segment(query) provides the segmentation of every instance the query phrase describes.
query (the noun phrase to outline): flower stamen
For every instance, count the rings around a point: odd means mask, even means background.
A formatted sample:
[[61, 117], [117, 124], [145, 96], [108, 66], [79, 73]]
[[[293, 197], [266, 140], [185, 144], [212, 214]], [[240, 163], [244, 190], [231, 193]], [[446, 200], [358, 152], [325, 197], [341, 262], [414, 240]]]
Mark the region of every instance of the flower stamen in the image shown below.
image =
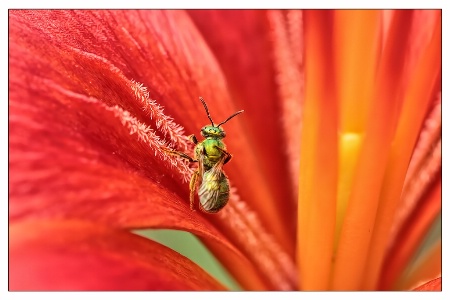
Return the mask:
[[136, 134], [138, 139], [139, 140], [144, 142], [153, 151], [155, 156], [158, 157], [165, 162], [166, 166], [178, 170], [182, 178], [186, 183], [190, 178], [192, 174], [192, 171], [182, 159], [167, 154], [163, 149], [169, 147], [169, 143], [163, 139], [161, 139], [151, 127], [139, 121], [136, 117], [132, 116], [130, 112], [125, 110], [117, 105], [109, 106], [98, 99], [70, 91], [49, 80], [43, 80], [55, 90], [75, 100], [83, 101], [87, 103], [92, 103], [101, 106], [107, 111], [113, 113], [115, 117], [120, 119], [122, 125], [129, 129], [130, 135]]

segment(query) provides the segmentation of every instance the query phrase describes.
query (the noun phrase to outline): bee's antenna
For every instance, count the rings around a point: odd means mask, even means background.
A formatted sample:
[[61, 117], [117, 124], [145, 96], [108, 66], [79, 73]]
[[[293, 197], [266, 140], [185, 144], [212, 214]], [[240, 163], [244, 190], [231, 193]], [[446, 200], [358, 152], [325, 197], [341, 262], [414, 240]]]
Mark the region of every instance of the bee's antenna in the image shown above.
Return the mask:
[[210, 120], [213, 127], [214, 127], [214, 123], [211, 117], [207, 106], [203, 98], [201, 97], [199, 97], [199, 98], [203, 105], [206, 111], [208, 119]]
[[224, 121], [220, 123], [216, 126], [214, 127], [219, 127], [221, 125], [225, 123], [237, 115], [244, 112], [244, 110], [241, 110], [235, 113], [229, 117]]

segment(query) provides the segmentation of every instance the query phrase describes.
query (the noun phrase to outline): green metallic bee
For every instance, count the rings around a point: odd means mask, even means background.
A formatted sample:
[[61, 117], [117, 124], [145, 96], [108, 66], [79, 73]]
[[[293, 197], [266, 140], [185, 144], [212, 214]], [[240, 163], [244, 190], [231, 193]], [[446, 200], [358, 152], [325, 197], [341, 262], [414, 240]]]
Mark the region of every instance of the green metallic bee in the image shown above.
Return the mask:
[[201, 96], [200, 100], [205, 108], [208, 119], [211, 121], [211, 125], [204, 126], [201, 130], [201, 134], [205, 139], [199, 143], [194, 134], [188, 137], [195, 144], [194, 159], [182, 152], [171, 150], [164, 150], [169, 153], [177, 155], [192, 162], [199, 162], [198, 168], [194, 173], [190, 181], [190, 208], [194, 211], [194, 203], [195, 191], [199, 183], [198, 193], [200, 202], [199, 208], [204, 212], [209, 213], [217, 213], [226, 205], [229, 199], [229, 186], [228, 179], [222, 169], [223, 165], [230, 161], [232, 155], [226, 151], [226, 147], [222, 140], [226, 135], [225, 131], [220, 127], [232, 118], [244, 111], [242, 110], [235, 113], [219, 124], [215, 126], [211, 117], [207, 105]]

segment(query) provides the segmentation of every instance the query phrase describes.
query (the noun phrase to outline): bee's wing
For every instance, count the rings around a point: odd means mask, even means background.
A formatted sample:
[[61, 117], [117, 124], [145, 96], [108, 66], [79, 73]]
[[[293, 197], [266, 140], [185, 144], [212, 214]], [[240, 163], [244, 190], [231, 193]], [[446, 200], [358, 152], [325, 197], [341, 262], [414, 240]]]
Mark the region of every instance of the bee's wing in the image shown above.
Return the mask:
[[198, 193], [199, 194], [200, 202], [206, 211], [213, 211], [220, 201], [221, 187], [224, 184], [224, 180], [227, 180], [222, 168], [226, 157], [222, 157], [210, 170], [204, 171]]
[[219, 178], [221, 175], [225, 175], [223, 173], [223, 167], [226, 156], [222, 156], [220, 160], [207, 172], [210, 172], [215, 178]]

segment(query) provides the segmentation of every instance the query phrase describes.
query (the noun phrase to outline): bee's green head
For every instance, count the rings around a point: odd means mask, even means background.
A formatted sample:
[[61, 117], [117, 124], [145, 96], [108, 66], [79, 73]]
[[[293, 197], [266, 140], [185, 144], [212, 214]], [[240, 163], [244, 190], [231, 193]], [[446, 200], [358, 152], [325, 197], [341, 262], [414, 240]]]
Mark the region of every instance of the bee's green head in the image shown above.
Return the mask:
[[233, 114], [224, 121], [216, 125], [214, 123], [209, 113], [208, 107], [202, 97], [199, 97], [199, 98], [203, 105], [205, 109], [208, 118], [211, 122], [211, 126], [209, 125], [204, 126], [201, 130], [201, 135], [206, 138], [210, 138], [221, 139], [225, 137], [226, 135], [225, 131], [221, 128], [220, 129], [220, 125], [224, 124], [237, 115], [243, 112], [243, 110], [237, 112]]
[[221, 139], [225, 137], [226, 135], [225, 131], [222, 128], [209, 125], [205, 125], [201, 130], [201, 135], [206, 138], [210, 137], [213, 138], [217, 138]]

